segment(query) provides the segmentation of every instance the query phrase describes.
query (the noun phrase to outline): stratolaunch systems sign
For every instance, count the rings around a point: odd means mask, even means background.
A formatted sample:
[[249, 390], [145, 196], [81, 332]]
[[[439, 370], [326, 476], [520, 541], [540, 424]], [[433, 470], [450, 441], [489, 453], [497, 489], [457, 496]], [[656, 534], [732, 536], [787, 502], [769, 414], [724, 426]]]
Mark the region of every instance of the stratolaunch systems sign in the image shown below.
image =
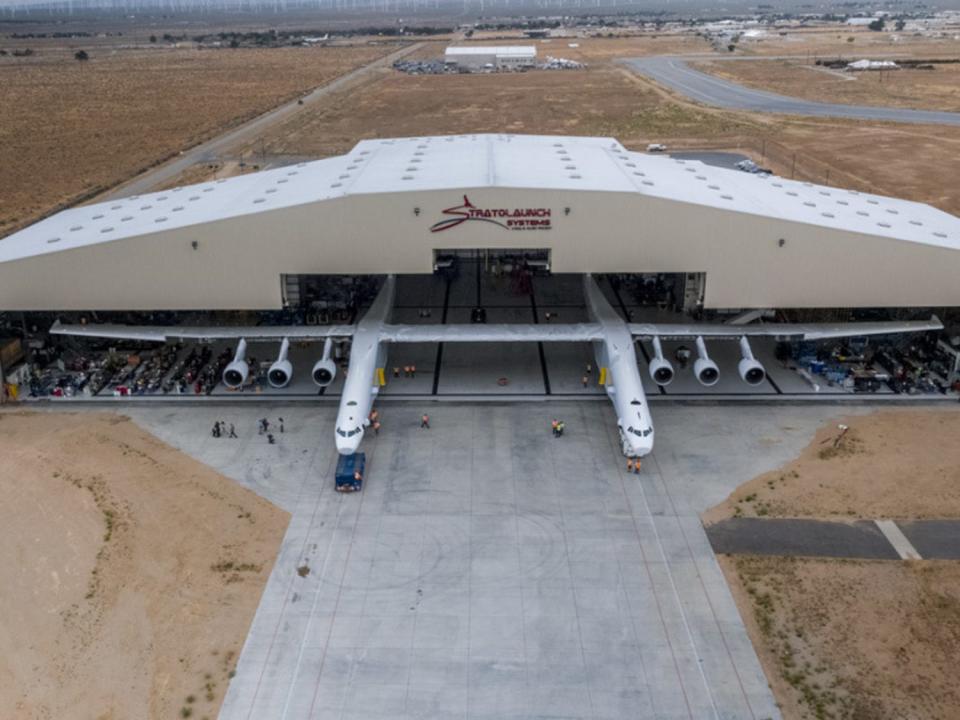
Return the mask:
[[473, 205], [464, 194], [463, 204], [442, 210], [442, 215], [448, 216], [429, 227], [431, 232], [439, 232], [449, 230], [468, 222], [480, 222], [491, 223], [507, 230], [548, 230], [552, 227], [551, 220], [551, 210], [547, 208], [483, 208]]

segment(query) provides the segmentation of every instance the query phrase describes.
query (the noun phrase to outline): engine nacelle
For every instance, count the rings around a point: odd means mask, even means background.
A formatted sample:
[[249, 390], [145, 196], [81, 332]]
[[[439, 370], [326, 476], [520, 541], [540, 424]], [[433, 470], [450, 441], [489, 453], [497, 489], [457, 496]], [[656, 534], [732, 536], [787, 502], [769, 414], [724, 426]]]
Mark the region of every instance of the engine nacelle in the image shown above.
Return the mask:
[[282, 342], [278, 358], [270, 367], [267, 375], [269, 384], [275, 388], [282, 388], [288, 385], [292, 378], [293, 369], [291, 362], [287, 359], [289, 348], [289, 341], [285, 338]]
[[697, 379], [703, 386], [709, 387], [714, 385], [718, 382], [720, 374], [719, 369], [715, 362], [709, 358], [703, 338], [698, 336], [696, 340], [696, 344], [698, 357], [694, 364], [694, 372]]
[[240, 387], [247, 381], [249, 374], [249, 367], [245, 356], [247, 344], [245, 340], [241, 339], [238, 344], [236, 352], [233, 361], [228, 364], [224, 370], [222, 376], [222, 380], [226, 386], [235, 389]]
[[652, 341], [655, 357], [650, 361], [648, 369], [651, 378], [658, 386], [666, 386], [674, 379], [675, 373], [672, 364], [664, 358], [661, 343], [659, 338], [655, 336]]
[[753, 386], [758, 385], [766, 379], [766, 373], [763, 365], [756, 360], [749, 345], [747, 338], [744, 335], [740, 340], [741, 353], [742, 357], [738, 364], [738, 371], [742, 380], [746, 383]]
[[336, 374], [336, 366], [333, 360], [328, 358], [323, 358], [315, 363], [312, 370], [312, 378], [315, 384], [321, 387], [326, 387], [332, 383]]

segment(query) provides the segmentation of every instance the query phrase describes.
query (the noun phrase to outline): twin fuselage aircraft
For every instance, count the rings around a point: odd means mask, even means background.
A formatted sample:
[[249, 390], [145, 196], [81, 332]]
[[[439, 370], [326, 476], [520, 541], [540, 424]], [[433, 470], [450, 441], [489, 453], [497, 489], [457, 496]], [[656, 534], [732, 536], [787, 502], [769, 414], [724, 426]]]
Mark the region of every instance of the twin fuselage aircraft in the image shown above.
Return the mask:
[[292, 380], [293, 368], [287, 356], [290, 340], [324, 342], [323, 354], [312, 369], [313, 382], [326, 388], [335, 378], [336, 364], [330, 354], [334, 338], [351, 338], [350, 357], [333, 436], [339, 454], [355, 454], [370, 423], [370, 414], [384, 378], [389, 344], [410, 342], [425, 343], [471, 342], [589, 342], [593, 346], [597, 367], [615, 412], [624, 455], [636, 458], [648, 455], [654, 447], [654, 426], [642, 384], [635, 348], [636, 339], [650, 340], [654, 351], [648, 369], [651, 379], [662, 387], [674, 380], [675, 370], [662, 351], [661, 338], [694, 340], [697, 355], [692, 371], [703, 386], [716, 385], [720, 376], [719, 368], [707, 353], [706, 340], [738, 340], [742, 356], [737, 368], [742, 381], [753, 386], [764, 382], [767, 371], [754, 357], [748, 338], [771, 337], [782, 340], [811, 340], [938, 330], [943, 326], [935, 316], [928, 321], [809, 324], [762, 323], [746, 324], [639, 324], [626, 322], [612, 307], [590, 274], [584, 276], [584, 294], [589, 322], [572, 324], [474, 324], [402, 325], [389, 323], [395, 291], [395, 277], [388, 276], [370, 308], [356, 324], [325, 326], [188, 327], [172, 326], [79, 325], [54, 324], [50, 333], [70, 335], [164, 342], [172, 340], [238, 340], [235, 356], [223, 371], [222, 380], [230, 388], [240, 388], [248, 381], [247, 342], [280, 341], [280, 354], [266, 375], [271, 387], [282, 388]]

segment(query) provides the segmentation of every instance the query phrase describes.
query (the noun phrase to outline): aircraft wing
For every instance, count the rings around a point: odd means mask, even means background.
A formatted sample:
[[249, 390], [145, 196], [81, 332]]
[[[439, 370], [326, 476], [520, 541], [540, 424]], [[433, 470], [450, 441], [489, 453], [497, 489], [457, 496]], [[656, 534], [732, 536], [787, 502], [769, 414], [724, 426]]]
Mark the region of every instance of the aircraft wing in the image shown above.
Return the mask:
[[329, 337], [351, 337], [356, 329], [353, 325], [307, 326], [139, 326], [115, 324], [63, 324], [58, 321], [50, 329], [50, 334], [161, 342], [176, 340], [230, 340], [243, 338], [249, 341], [279, 341], [285, 338], [298, 341], [322, 340]]
[[500, 324], [477, 323], [472, 324], [398, 325], [385, 325], [381, 333], [381, 341], [397, 343], [418, 342], [587, 342], [603, 339], [602, 326], [594, 323], [556, 324], [524, 324], [520, 323]]
[[889, 321], [846, 323], [764, 323], [740, 325], [709, 324], [705, 323], [677, 324], [629, 324], [630, 334], [643, 339], [657, 337], [668, 339], [694, 338], [701, 335], [704, 339], [737, 339], [743, 336], [752, 337], [771, 337], [781, 340], [822, 340], [836, 338], [932, 331], [944, 329], [941, 322], [935, 315], [925, 321]]

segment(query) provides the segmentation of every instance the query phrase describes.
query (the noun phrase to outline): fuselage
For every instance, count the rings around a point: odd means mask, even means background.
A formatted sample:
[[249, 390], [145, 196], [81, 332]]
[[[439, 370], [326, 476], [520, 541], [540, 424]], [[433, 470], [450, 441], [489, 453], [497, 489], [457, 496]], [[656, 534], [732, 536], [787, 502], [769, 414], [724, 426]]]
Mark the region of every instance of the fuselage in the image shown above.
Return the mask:
[[590, 275], [584, 278], [584, 290], [589, 319], [603, 326], [604, 339], [593, 342], [597, 368], [606, 369], [605, 389], [614, 407], [622, 441], [624, 454], [630, 457], [643, 457], [652, 451], [654, 440], [653, 424], [639, 372], [633, 338], [624, 320], [617, 314]]
[[346, 376], [336, 421], [335, 436], [336, 447], [340, 454], [349, 455], [356, 452], [363, 438], [375, 397], [379, 390], [376, 372], [385, 360], [385, 350], [381, 341], [381, 332], [389, 317], [393, 301], [395, 282], [394, 276], [388, 276], [373, 304], [360, 321], [353, 335], [349, 371]]

